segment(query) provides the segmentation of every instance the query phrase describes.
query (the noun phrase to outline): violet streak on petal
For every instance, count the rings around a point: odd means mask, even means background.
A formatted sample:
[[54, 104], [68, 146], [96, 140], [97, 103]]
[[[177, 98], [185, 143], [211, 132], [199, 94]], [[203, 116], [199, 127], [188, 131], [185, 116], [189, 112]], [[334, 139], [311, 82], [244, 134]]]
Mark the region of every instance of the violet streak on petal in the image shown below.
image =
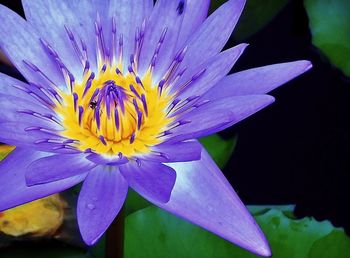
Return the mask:
[[167, 163], [172, 162], [183, 162], [196, 160], [200, 159], [202, 147], [197, 141], [191, 140], [192, 141], [179, 142], [167, 144], [168, 143], [163, 143], [152, 147], [152, 152], [148, 155], [143, 155], [138, 158], [151, 161], [155, 161]]

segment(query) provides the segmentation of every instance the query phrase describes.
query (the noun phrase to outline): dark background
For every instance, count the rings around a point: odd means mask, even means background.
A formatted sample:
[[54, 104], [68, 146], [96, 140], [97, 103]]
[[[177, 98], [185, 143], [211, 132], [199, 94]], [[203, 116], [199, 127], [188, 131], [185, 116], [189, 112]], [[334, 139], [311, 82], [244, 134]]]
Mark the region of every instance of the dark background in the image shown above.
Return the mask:
[[[301, 0], [291, 1], [265, 28], [246, 41], [251, 44], [233, 70], [236, 71], [269, 64], [304, 59], [313, 61], [314, 69], [271, 93], [276, 97], [276, 103], [221, 134], [226, 138], [238, 133], [238, 145], [224, 172], [242, 199], [247, 204], [285, 204], [296, 203], [297, 217], [313, 216], [318, 220], [330, 219], [334, 225], [344, 227], [350, 234], [350, 209], [346, 210], [350, 196], [350, 96], [350, 79], [343, 76], [341, 72], [329, 64], [327, 60], [311, 43], [311, 36], [308, 26], [308, 19]], [[19, 0], [5, 1], [1, 2], [23, 15], [22, 7]], [[17, 72], [0, 65], [0, 71], [18, 77]], [[232, 39], [227, 46], [238, 43]]]

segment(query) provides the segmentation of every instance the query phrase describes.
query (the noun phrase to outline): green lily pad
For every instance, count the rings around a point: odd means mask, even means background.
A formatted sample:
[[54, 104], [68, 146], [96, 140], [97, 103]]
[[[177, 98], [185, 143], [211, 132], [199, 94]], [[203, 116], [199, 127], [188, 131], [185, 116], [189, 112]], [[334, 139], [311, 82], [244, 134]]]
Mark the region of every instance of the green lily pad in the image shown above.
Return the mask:
[[329, 234], [324, 237], [320, 238], [319, 240], [315, 241], [310, 250], [309, 255], [310, 258], [333, 258], [337, 257], [342, 258], [340, 257], [349, 258], [350, 256], [350, 247], [349, 238], [345, 237], [344, 236], [344, 232], [339, 230], [340, 231], [333, 231]]
[[[141, 258], [170, 258], [187, 257], [192, 258], [221, 257], [219, 258], [231, 257], [234, 247], [227, 242], [183, 220], [177, 218], [162, 210], [155, 207], [149, 207], [129, 215], [126, 219], [125, 238], [124, 251], [125, 249], [125, 258], [132, 258], [136, 257]], [[216, 252], [215, 256], [212, 255]]]
[[258, 205], [249, 205], [248, 208], [251, 214], [256, 217], [256, 216], [265, 214], [267, 212], [272, 209], [275, 209], [281, 211], [285, 216], [289, 218], [294, 219], [296, 218], [294, 214], [295, 205], [270, 205], [266, 206]]
[[[326, 221], [322, 222], [318, 222], [311, 218], [304, 218], [300, 220], [291, 219], [285, 216], [283, 212], [279, 210], [273, 209], [264, 214], [255, 218], [266, 235], [270, 243], [274, 256], [279, 258], [305, 258], [309, 257], [308, 253], [315, 241], [328, 234], [334, 229], [330, 222]], [[248, 256], [242, 256], [245, 257], [257, 257], [249, 254]]]
[[220, 168], [222, 168], [226, 165], [232, 154], [235, 148], [237, 141], [237, 136], [234, 137], [227, 140], [224, 139], [217, 134], [214, 134], [207, 137], [201, 138], [200, 141], [209, 153], [213, 159]]
[[306, 0], [304, 2], [309, 18], [309, 22], [312, 35], [312, 42], [317, 47], [329, 58], [330, 62], [343, 71], [348, 76], [350, 76], [350, 5], [350, 1], [346, 0], [339, 0], [335, 1], [325, 0]]
[[[254, 34], [260, 30], [266, 25], [285, 7], [289, 0], [248, 0], [245, 7], [242, 15], [238, 23], [233, 35], [236, 40], [241, 41], [246, 39]], [[223, 4], [227, 0], [216, 0], [212, 2], [211, 11], [213, 11]]]
[[[257, 256], [246, 251], [186, 221], [180, 219], [158, 208], [152, 206], [136, 212], [128, 216], [126, 220], [125, 241], [125, 258], [161, 258], [165, 257], [170, 258], [184, 257], [195, 258], [199, 257], [204, 258], [211, 258], [215, 257], [226, 258], [238, 257], [243, 258], [253, 258]], [[265, 233], [270, 243], [275, 258], [344, 258], [349, 257], [350, 238], [346, 236], [342, 229], [334, 228], [329, 221], [319, 222], [311, 218], [295, 219], [291, 219], [289, 215], [293, 213], [294, 206], [253, 206], [251, 209], [255, 215], [255, 218]]]

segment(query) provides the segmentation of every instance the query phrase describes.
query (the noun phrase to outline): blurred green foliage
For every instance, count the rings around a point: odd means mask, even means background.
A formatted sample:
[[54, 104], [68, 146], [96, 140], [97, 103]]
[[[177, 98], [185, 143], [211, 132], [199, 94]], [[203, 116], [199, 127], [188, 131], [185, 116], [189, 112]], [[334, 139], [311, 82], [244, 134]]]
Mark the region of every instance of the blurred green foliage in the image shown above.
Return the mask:
[[350, 0], [306, 0], [305, 5], [309, 18], [309, 23], [312, 35], [312, 42], [317, 47], [329, 58], [330, 62], [343, 71], [345, 75], [350, 76]]

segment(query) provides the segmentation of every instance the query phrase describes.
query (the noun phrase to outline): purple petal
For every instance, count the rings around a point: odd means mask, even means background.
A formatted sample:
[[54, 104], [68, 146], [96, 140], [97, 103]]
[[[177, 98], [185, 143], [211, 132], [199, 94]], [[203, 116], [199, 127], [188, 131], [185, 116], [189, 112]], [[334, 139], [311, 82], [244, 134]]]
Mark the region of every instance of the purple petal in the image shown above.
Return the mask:
[[[0, 73], [0, 79], [1, 83], [0, 88], [0, 92], [6, 96], [8, 95], [26, 100], [33, 103], [29, 106], [32, 108], [36, 106], [41, 109], [45, 108], [47, 113], [54, 113], [51, 108], [55, 105], [51, 98], [55, 97], [51, 95], [47, 92], [48, 89], [41, 85], [29, 84], [23, 82], [8, 76]], [[54, 93], [54, 91], [51, 92]]]
[[2, 50], [10, 60], [28, 81], [48, 85], [48, 81], [41, 76], [38, 72], [35, 72], [26, 65], [23, 60], [31, 62], [39, 69], [45, 73], [50, 79], [53, 82], [57, 85], [65, 85], [65, 81], [56, 63], [44, 50], [40, 41], [40, 37], [32, 27], [26, 21], [13, 11], [3, 6], [0, 6], [0, 44]]
[[163, 162], [165, 163], [172, 162], [183, 162], [196, 160], [200, 160], [202, 147], [197, 141], [185, 141], [187, 142], [164, 143], [151, 147], [152, 152], [147, 155], [143, 155], [138, 158], [151, 161]]
[[142, 23], [148, 19], [152, 10], [153, 6], [153, 0], [120, 0], [118, 1], [110, 1], [109, 8], [109, 16], [112, 20], [113, 16], [115, 18], [118, 35], [123, 35], [123, 56], [125, 69], [129, 63], [130, 57], [134, 50], [135, 36], [138, 27], [141, 32]]
[[82, 71], [83, 67], [77, 52], [74, 48], [73, 43], [67, 33], [65, 26], [72, 32], [79, 47], [80, 45], [80, 39], [84, 39], [85, 44], [86, 43], [94, 42], [94, 40], [86, 38], [86, 33], [83, 26], [75, 14], [80, 12], [82, 10], [71, 10], [69, 2], [71, 1], [39, 0], [23, 0], [22, 2], [26, 18], [29, 23], [38, 30], [40, 36], [48, 42], [58, 54], [60, 58], [69, 70], [74, 75], [76, 79], [80, 80], [82, 76]]
[[26, 181], [28, 186], [47, 183], [79, 175], [84, 174], [96, 166], [96, 164], [87, 160], [86, 158], [86, 154], [58, 154], [38, 159], [32, 162], [28, 167], [25, 175], [26, 177]]
[[182, 124], [171, 130], [167, 130], [171, 133], [169, 136], [170, 142], [188, 139], [193, 139], [205, 136], [222, 130], [237, 123], [262, 109], [272, 103], [275, 99], [271, 96], [265, 95], [248, 95], [246, 96], [238, 96], [230, 98], [226, 98], [206, 103], [191, 111], [183, 115], [178, 117], [178, 121]]
[[308, 61], [296, 61], [292, 62], [270, 65], [247, 70], [230, 75], [224, 78], [205, 94], [204, 98], [207, 98], [211, 100], [232, 96], [256, 94], [264, 94], [269, 92], [305, 72], [312, 68], [312, 64]]
[[[33, 130], [28, 131], [28, 129], [38, 129], [37, 124], [28, 122], [29, 123], [19, 122], [12, 122], [0, 123], [1, 130], [0, 133], [0, 141], [7, 144], [22, 147], [43, 151], [65, 153], [77, 152], [72, 149], [57, 149], [55, 148], [63, 145], [58, 142], [65, 142], [67, 139], [54, 134], [54, 132], [47, 131]], [[57, 143], [50, 142], [49, 140], [57, 141]]]
[[25, 111], [30, 110], [40, 114], [46, 114], [53, 115], [54, 113], [53, 111], [42, 106], [32, 101], [14, 96], [8, 95], [0, 92], [1, 113], [0, 111], [0, 123], [9, 122], [15, 122], [24, 123], [30, 121], [34, 121], [38, 126], [42, 125], [48, 126], [53, 129], [63, 129], [61, 126], [54, 122], [49, 120], [39, 118], [35, 116], [26, 113]]
[[192, 35], [198, 28], [203, 22], [206, 18], [208, 14], [208, 10], [210, 5], [210, 0], [187, 0], [187, 7], [186, 5], [187, 10], [184, 17], [182, 24], [181, 29], [179, 36], [177, 45], [177, 49], [181, 49], [179, 48], [184, 45], [184, 44]]
[[118, 170], [114, 168], [112, 171], [110, 167], [104, 167], [100, 166], [90, 171], [84, 182], [79, 195], [77, 213], [78, 222], [81, 234], [86, 244], [91, 245], [95, 244], [97, 241], [107, 229], [117, 215], [123, 205], [127, 194], [128, 184]]
[[112, 157], [113, 156], [107, 156], [94, 153], [93, 153], [86, 157], [86, 158], [92, 162], [102, 165], [109, 165], [113, 166], [120, 165], [124, 164], [128, 162], [128, 159], [124, 156], [120, 155], [122, 156], [117, 155]]
[[175, 183], [176, 177], [175, 171], [171, 168], [160, 163], [156, 162], [151, 162], [138, 160], [138, 162], [131, 161], [124, 165], [120, 166], [120, 170], [122, 174], [127, 181], [130, 187], [144, 197], [149, 200], [153, 200], [159, 202], [164, 203], [168, 201], [170, 197], [172, 189]]
[[[229, 72], [248, 45], [246, 44], [240, 44], [221, 53], [211, 58], [199, 66], [194, 67], [194, 69], [189, 68], [172, 90], [173, 93], [177, 91], [178, 98], [183, 99], [196, 95], [199, 96], [206, 92], [224, 77]], [[201, 70], [205, 72], [196, 79], [193, 79], [193, 77], [201, 73]], [[188, 86], [184, 86], [190, 81], [192, 81]]]
[[188, 47], [187, 53], [180, 67], [196, 67], [220, 52], [229, 38], [241, 14], [245, 4], [245, 0], [230, 0], [224, 4], [205, 20], [196, 32], [191, 37], [186, 44]]
[[154, 75], [156, 80], [162, 77], [175, 57], [176, 45], [185, 13], [187, 12], [187, 8], [186, 1], [182, 0], [158, 0], [155, 5], [152, 12], [147, 25], [144, 38], [144, 42], [140, 57], [140, 65], [139, 70], [140, 74], [144, 74], [150, 66], [151, 62], [160, 39], [164, 36], [164, 40], [162, 41], [158, 55], [155, 64]]
[[177, 171], [177, 179], [170, 199], [168, 203], [153, 202], [158, 206], [172, 213], [204, 228], [218, 235], [223, 238], [255, 253], [264, 256], [270, 256], [271, 254], [269, 246], [262, 232], [237, 195], [216, 165], [205, 150], [203, 150], [201, 160], [185, 163], [174, 163], [170, 165]]
[[50, 183], [28, 187], [25, 180], [25, 172], [28, 165], [37, 159], [49, 155], [46, 153], [32, 151], [28, 149], [23, 149], [17, 148], [4, 159], [0, 164], [0, 180], [1, 184], [0, 191], [0, 211], [1, 211], [50, 195], [67, 189], [79, 183], [87, 176], [84, 174], [66, 179]]
[[0, 114], [0, 122], [2, 129], [0, 132], [0, 140], [5, 143], [17, 146], [29, 147], [29, 146], [43, 150], [47, 150], [47, 147], [54, 147], [52, 143], [48, 144], [40, 141], [40, 146], [35, 142], [49, 139], [63, 142], [66, 139], [58, 135], [64, 128], [56, 123], [57, 119], [52, 119], [54, 115], [53, 111], [26, 99], [7, 94], [0, 93], [0, 100], [2, 111]]
[[[111, 20], [108, 16], [109, 4], [109, 0], [102, 1], [100, 0], [81, 0], [77, 1], [64, 1], [68, 8], [73, 11], [76, 18], [73, 22], [71, 20], [69, 24], [73, 31], [77, 32], [77, 35], [81, 36], [87, 49], [88, 56], [90, 67], [93, 72], [98, 72], [97, 61], [95, 23], [97, 19], [97, 15], [101, 16], [100, 17], [102, 26], [106, 42], [110, 42], [111, 26]], [[63, 2], [61, 1], [50, 0], [55, 4], [61, 4], [55, 2]], [[70, 16], [66, 18], [73, 18]]]
[[35, 100], [34, 99], [32, 96], [25, 92], [14, 87], [13, 85], [17, 85], [24, 89], [25, 89], [30, 86], [29, 85], [16, 79], [4, 74], [0, 73], [0, 82], [1, 80], [0, 87], [0, 92], [4, 93], [5, 91], [7, 96], [8, 95], [24, 99], [31, 101]]

